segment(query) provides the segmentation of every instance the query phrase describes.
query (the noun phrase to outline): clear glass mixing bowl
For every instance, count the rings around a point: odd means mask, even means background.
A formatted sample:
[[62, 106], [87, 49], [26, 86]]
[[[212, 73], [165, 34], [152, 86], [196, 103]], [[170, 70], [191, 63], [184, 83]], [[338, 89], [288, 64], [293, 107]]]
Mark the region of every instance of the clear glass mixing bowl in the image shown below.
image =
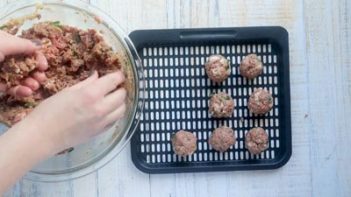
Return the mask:
[[[102, 134], [96, 137], [91, 141], [85, 144], [75, 147], [72, 152], [53, 157], [39, 164], [26, 175], [25, 178], [36, 181], [62, 181], [77, 178], [88, 174], [102, 167], [114, 158], [122, 149], [127, 143], [137, 127], [143, 106], [143, 100], [138, 98], [140, 98], [144, 87], [142, 66], [139, 58], [131, 42], [115, 21], [95, 7], [79, 1], [71, 0], [55, 0], [40, 2], [41, 1], [26, 0], [13, 3], [1, 9], [0, 14], [0, 26], [11, 19], [16, 19], [33, 13], [38, 6], [38, 2], [43, 5], [43, 9], [40, 10], [41, 18], [37, 20], [26, 21], [20, 29], [28, 29], [35, 23], [43, 21], [58, 21], [62, 24], [73, 26], [83, 29], [95, 29], [100, 32], [106, 41], [113, 49], [121, 54], [125, 71], [128, 79], [127, 85], [128, 89], [128, 111], [123, 119], [115, 123], [116, 124]], [[5, 125], [0, 125], [0, 133], [7, 131]]]

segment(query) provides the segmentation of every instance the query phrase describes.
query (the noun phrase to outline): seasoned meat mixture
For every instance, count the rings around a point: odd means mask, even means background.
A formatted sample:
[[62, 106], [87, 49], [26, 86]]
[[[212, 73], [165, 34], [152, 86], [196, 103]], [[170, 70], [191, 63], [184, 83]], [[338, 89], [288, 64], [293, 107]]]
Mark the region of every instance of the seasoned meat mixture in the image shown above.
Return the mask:
[[258, 88], [251, 94], [248, 103], [248, 107], [249, 109], [253, 114], [262, 115], [268, 112], [272, 109], [273, 105], [273, 98], [271, 94], [268, 90], [260, 88]]
[[235, 144], [236, 140], [236, 137], [234, 133], [233, 129], [230, 128], [225, 126], [222, 126], [222, 127], [215, 129], [212, 134], [209, 140], [209, 143], [213, 148], [214, 149], [218, 151], [223, 152], [227, 151], [231, 146]]
[[205, 65], [205, 69], [208, 76], [213, 82], [219, 83], [223, 81], [229, 77], [231, 72], [229, 61], [224, 57], [221, 55], [211, 55]]
[[[45, 72], [48, 79], [41, 87], [34, 95], [26, 98], [14, 98], [8, 95], [2, 95], [0, 99], [0, 121], [10, 126], [22, 119], [39, 103], [46, 98], [56, 93], [61, 90], [87, 78], [93, 70], [97, 70], [100, 76], [121, 69], [121, 64], [118, 53], [114, 52], [112, 49], [94, 29], [84, 30], [69, 26], [62, 25], [58, 22], [43, 22], [36, 24], [31, 28], [22, 32], [21, 37], [32, 40], [41, 44], [42, 48], [41, 50], [47, 59], [49, 67]], [[36, 64], [35, 57], [19, 55], [6, 57], [5, 61], [0, 64], [0, 81], [11, 87], [18, 85], [24, 79], [36, 70]]]
[[187, 131], [181, 130], [177, 132], [177, 133], [173, 135], [171, 140], [172, 142], [173, 149], [176, 154], [180, 156], [187, 156], [192, 154], [196, 151], [197, 147], [197, 139], [193, 133]]
[[222, 118], [231, 117], [233, 113], [234, 109], [234, 101], [227, 93], [223, 92], [219, 92], [219, 93], [212, 95], [211, 99], [210, 97], [209, 107], [209, 111], [212, 117], [218, 118]]
[[246, 134], [245, 139], [245, 146], [249, 151], [250, 153], [254, 154], [258, 154], [262, 152], [268, 148], [268, 135], [263, 128], [257, 127], [258, 128], [253, 128]]
[[239, 68], [240, 72], [240, 73], [242, 76], [247, 78], [250, 79], [256, 78], [258, 76], [262, 74], [263, 70], [263, 66], [262, 62], [258, 57], [256, 54], [249, 54], [242, 60]]

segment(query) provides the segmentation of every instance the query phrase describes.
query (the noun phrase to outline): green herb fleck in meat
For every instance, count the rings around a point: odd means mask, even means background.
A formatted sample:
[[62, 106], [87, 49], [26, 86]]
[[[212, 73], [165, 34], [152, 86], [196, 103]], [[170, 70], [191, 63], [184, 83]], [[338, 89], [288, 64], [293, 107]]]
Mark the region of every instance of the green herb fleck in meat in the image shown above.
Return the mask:
[[72, 35], [73, 39], [76, 43], [80, 43], [81, 42], [81, 38], [79, 34], [77, 33]]
[[36, 103], [32, 102], [26, 102], [24, 105], [24, 107], [29, 108], [34, 108], [36, 105]]
[[78, 52], [76, 50], [72, 50], [73, 54], [73, 56], [77, 57], [78, 56]]
[[2, 25], [1, 27], [0, 25], [0, 29], [4, 29], [7, 28], [7, 25]]
[[62, 27], [60, 23], [60, 21], [55, 21], [50, 23], [52, 24], [50, 25], [54, 25], [53, 26], [61, 28]]

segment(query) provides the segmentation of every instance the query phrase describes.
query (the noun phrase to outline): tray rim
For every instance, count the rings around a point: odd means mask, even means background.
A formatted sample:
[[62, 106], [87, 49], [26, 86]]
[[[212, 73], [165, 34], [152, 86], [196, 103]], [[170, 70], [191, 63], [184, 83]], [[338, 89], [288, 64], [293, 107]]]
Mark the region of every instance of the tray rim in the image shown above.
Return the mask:
[[[285, 105], [285, 123], [284, 132], [286, 132], [285, 152], [282, 155], [277, 161], [267, 163], [251, 164], [250, 165], [244, 164], [227, 165], [222, 161], [214, 161], [218, 163], [222, 163], [221, 166], [215, 166], [191, 165], [191, 167], [175, 167], [171, 166], [166, 168], [147, 165], [143, 161], [138, 159], [136, 146], [132, 145], [138, 143], [137, 137], [139, 137], [139, 133], [137, 129], [131, 140], [131, 149], [132, 161], [136, 167], [136, 168], [145, 173], [154, 174], [176, 173], [197, 172], [235, 171], [250, 170], [268, 170], [280, 168], [288, 162], [292, 154], [292, 141], [291, 108], [289, 58], [289, 33], [283, 26], [252, 26], [250, 27], [230, 27], [208, 28], [190, 28], [168, 29], [145, 29], [132, 31], [129, 35], [138, 53], [146, 43], [152, 41], [156, 43], [159, 37], [154, 38], [145, 36], [145, 34], [151, 34], [156, 32], [164, 34], [172, 34], [168, 39], [170, 43], [174, 43], [174, 36], [178, 36], [182, 33], [194, 32], [198, 33], [205, 32], [231, 32], [236, 34], [232, 37], [238, 41], [238, 42], [242, 40], [261, 39], [269, 39], [277, 44], [281, 48], [283, 72], [284, 77], [282, 86], [285, 90], [282, 96], [286, 99], [282, 99]], [[209, 38], [208, 42], [212, 40], [215, 41], [224, 41], [230, 38], [225, 35], [218, 37]], [[179, 44], [183, 44], [191, 42], [191, 37], [184, 40], [178, 37]], [[143, 35], [143, 39], [139, 39], [137, 38]], [[209, 35], [204, 33], [205, 37]]]

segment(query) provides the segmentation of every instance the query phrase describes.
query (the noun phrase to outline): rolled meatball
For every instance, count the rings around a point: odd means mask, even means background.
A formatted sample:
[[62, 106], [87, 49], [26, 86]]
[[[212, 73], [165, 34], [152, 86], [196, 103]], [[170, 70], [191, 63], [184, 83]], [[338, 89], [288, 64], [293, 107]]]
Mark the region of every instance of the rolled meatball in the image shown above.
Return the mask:
[[262, 74], [263, 70], [263, 66], [262, 62], [258, 57], [256, 54], [249, 54], [242, 60], [239, 68], [240, 72], [240, 74], [244, 77], [249, 78], [247, 79], [252, 79]]
[[258, 154], [262, 152], [268, 148], [268, 135], [263, 128], [257, 127], [258, 128], [253, 128], [246, 134], [245, 139], [245, 146], [251, 154]]
[[233, 113], [234, 109], [234, 101], [227, 93], [223, 92], [219, 92], [219, 93], [212, 95], [211, 99], [210, 97], [209, 107], [209, 111], [212, 117], [219, 118], [231, 117]]
[[230, 65], [228, 60], [224, 57], [220, 55], [211, 55], [205, 65], [205, 69], [208, 76], [213, 82], [219, 83], [223, 81], [228, 78], [231, 72], [230, 69]]
[[272, 109], [273, 105], [273, 98], [271, 93], [267, 90], [260, 88], [258, 88], [251, 94], [248, 103], [248, 107], [249, 109], [253, 114], [262, 115], [268, 112]]
[[214, 149], [220, 152], [224, 152], [228, 150], [231, 146], [235, 144], [236, 140], [236, 137], [233, 130], [231, 128], [224, 126], [221, 127], [216, 129], [215, 129], [212, 134], [209, 140], [209, 143], [213, 148]]
[[197, 139], [193, 133], [187, 131], [181, 130], [180, 130], [174, 136], [173, 135], [171, 140], [172, 142], [173, 149], [176, 154], [180, 156], [185, 156], [193, 154], [196, 151], [197, 147]]

